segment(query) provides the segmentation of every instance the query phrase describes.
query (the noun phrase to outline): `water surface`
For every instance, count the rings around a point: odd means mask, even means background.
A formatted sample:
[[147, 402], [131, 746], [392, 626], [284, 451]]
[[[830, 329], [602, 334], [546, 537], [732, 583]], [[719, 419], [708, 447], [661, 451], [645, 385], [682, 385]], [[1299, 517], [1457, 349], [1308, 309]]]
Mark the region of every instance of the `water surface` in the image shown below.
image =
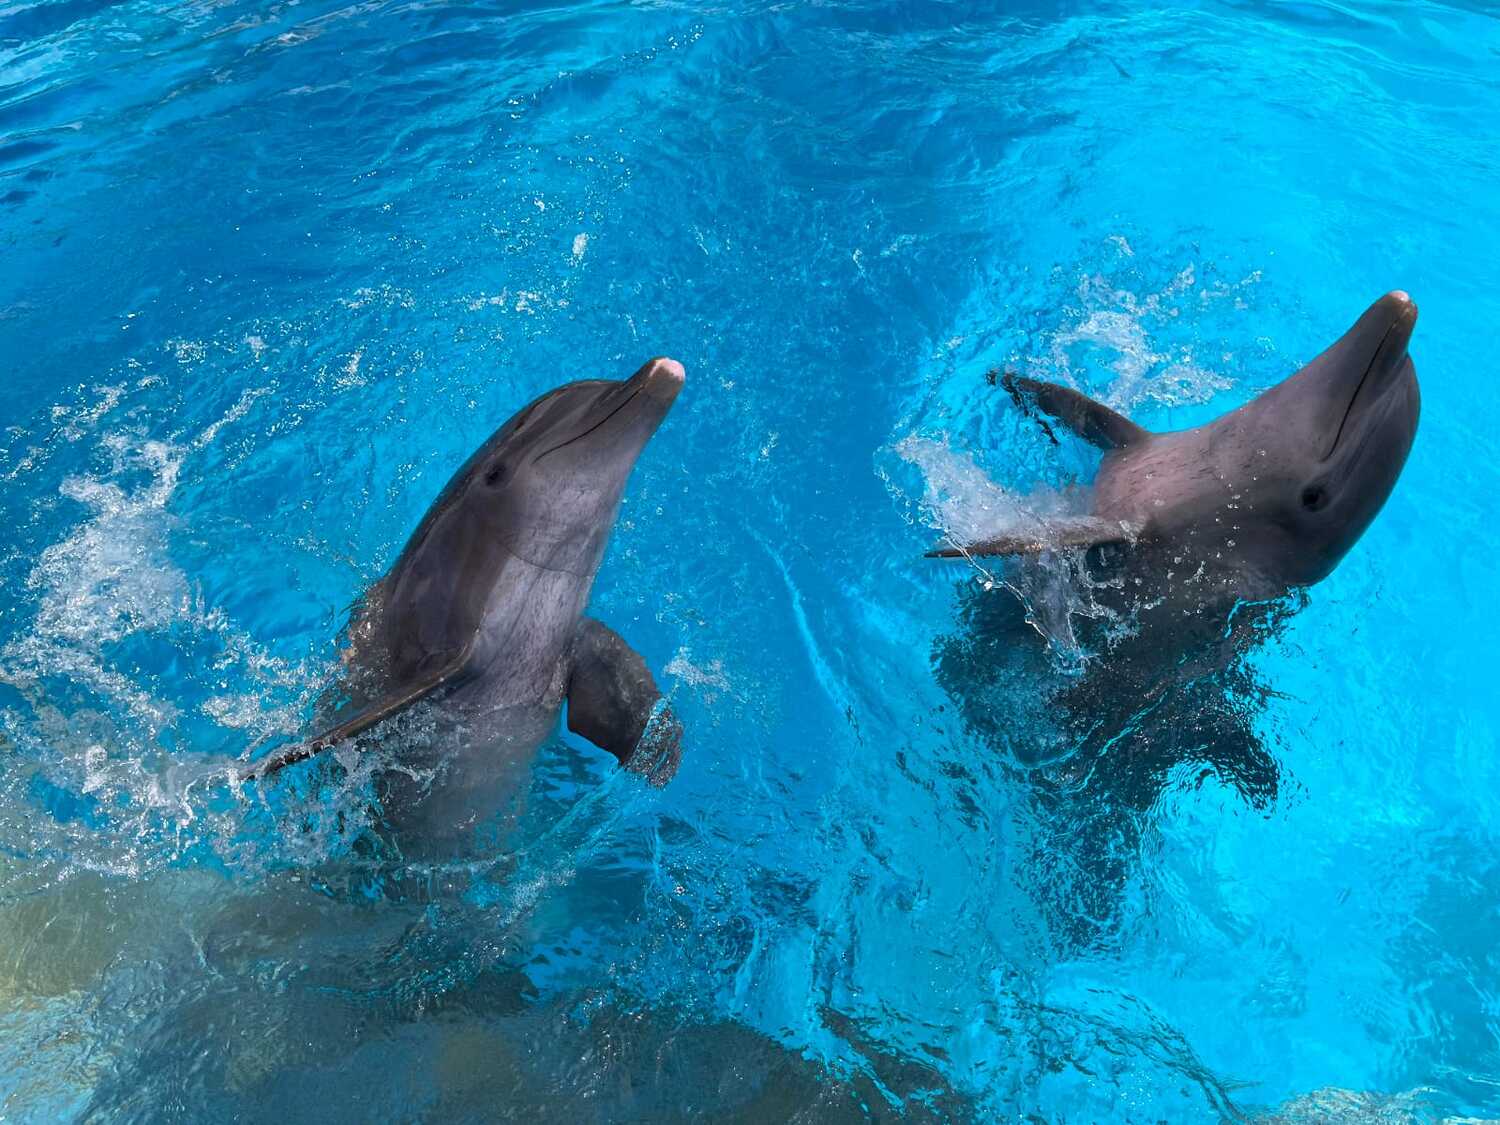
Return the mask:
[[[1500, 1116], [1500, 786], [1488, 616], [1498, 584], [1491, 358], [1500, 310], [1500, 23], [1480, 5], [1418, 3], [758, 4], [119, 3], [16, 0], [0, 17], [0, 1028], [0, 1114], [14, 1120], [293, 1120], [316, 1105], [323, 1120], [934, 1118], [1068, 1121], [1391, 1120]], [[1102, 809], [1120, 830], [1072, 850], [1016, 760], [964, 725], [933, 673], [971, 580], [919, 556], [938, 537], [932, 491], [1007, 501], [1088, 471], [1024, 429], [986, 373], [1005, 366], [1081, 386], [1156, 428], [1195, 425], [1286, 376], [1395, 286], [1422, 305], [1413, 351], [1426, 400], [1416, 448], [1393, 498], [1359, 546], [1250, 659], [1271, 694], [1254, 712], [1279, 777], [1274, 799], [1253, 801], [1216, 771], [1184, 763], [1147, 808]], [[690, 732], [682, 773], [656, 793], [567, 733], [543, 750], [519, 850], [479, 870], [391, 878], [362, 866], [368, 776], [237, 791], [221, 763], [298, 731], [331, 671], [348, 605], [384, 570], [452, 469], [518, 406], [562, 380], [627, 374], [656, 353], [684, 362], [689, 385], [636, 471], [592, 604], [647, 657]], [[1026, 739], [1029, 692], [1020, 682], [1009, 704]]]

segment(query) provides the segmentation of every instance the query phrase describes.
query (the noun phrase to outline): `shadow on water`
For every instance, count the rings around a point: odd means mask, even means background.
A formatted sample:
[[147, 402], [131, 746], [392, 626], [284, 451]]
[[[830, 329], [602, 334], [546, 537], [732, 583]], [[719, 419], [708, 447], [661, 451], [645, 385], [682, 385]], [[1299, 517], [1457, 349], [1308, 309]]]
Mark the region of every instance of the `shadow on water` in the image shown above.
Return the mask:
[[158, 964], [156, 976], [177, 979], [165, 1004], [126, 1004], [139, 1018], [126, 1055], [94, 1089], [82, 1121], [303, 1120], [313, 1105], [323, 1121], [768, 1121], [969, 1120], [974, 1114], [935, 1072], [860, 1041], [865, 1072], [835, 1071], [730, 1017], [636, 999], [616, 988], [586, 984], [559, 989], [549, 981], [546, 959], [527, 961], [525, 939], [534, 922], [510, 907], [476, 903], [473, 895], [395, 904], [316, 889], [305, 877], [285, 875], [221, 905], [175, 951], [177, 965]]
[[[1111, 934], [1121, 900], [1156, 810], [1172, 791], [1217, 780], [1257, 813], [1271, 810], [1282, 782], [1278, 757], [1256, 726], [1273, 691], [1257, 673], [1251, 657], [1306, 600], [1300, 593], [1275, 601], [1204, 607], [1187, 618], [1161, 619], [1157, 607], [1169, 600], [1127, 593], [1109, 577], [1110, 561], [1094, 553], [1058, 553], [1007, 567], [1000, 575], [969, 577], [958, 585], [955, 629], [933, 642], [933, 671], [970, 733], [1014, 764], [1023, 777], [1038, 832], [1032, 863], [1049, 874], [1037, 882], [1048, 889], [1047, 911], [1054, 933], [1067, 944], [1087, 945]], [[1047, 604], [1061, 593], [1071, 608], [1056, 617]], [[1062, 622], [1070, 644], [1063, 650], [1052, 631]]]

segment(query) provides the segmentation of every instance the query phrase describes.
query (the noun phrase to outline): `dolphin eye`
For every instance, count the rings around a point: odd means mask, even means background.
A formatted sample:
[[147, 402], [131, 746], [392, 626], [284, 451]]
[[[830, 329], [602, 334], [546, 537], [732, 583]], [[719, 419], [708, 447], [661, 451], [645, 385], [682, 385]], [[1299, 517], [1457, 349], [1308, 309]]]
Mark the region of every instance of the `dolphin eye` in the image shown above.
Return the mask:
[[504, 479], [507, 474], [507, 468], [503, 462], [496, 462], [487, 470], [483, 478], [486, 485], [492, 487], [498, 484]]
[[1325, 507], [1328, 500], [1328, 494], [1326, 489], [1320, 485], [1312, 485], [1305, 488], [1301, 495], [1301, 504], [1305, 510], [1315, 512]]

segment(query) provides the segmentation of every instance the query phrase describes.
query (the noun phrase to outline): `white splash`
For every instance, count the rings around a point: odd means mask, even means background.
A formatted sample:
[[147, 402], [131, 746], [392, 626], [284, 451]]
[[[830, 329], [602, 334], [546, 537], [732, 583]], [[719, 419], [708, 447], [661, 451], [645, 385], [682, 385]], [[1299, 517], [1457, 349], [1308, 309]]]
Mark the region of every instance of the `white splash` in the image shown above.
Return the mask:
[[178, 363], [185, 365], [192, 365], [203, 361], [207, 354], [207, 347], [203, 342], [194, 340], [173, 339], [166, 342], [167, 346], [173, 353]]
[[386, 282], [378, 287], [359, 287], [351, 298], [340, 298], [340, 302], [346, 309], [357, 310], [372, 306], [394, 309], [412, 309], [415, 305], [414, 299], [410, 291], [394, 286]]
[[488, 307], [504, 307], [510, 302], [510, 293], [508, 289], [503, 289], [499, 294], [480, 294], [465, 301], [465, 307], [470, 311], [478, 311]]
[[690, 651], [684, 645], [663, 668], [665, 673], [696, 688], [709, 690], [704, 692], [705, 701], [712, 702], [719, 692], [732, 693], [733, 689], [721, 659], [715, 658], [701, 665], [693, 662]]
[[369, 380], [361, 374], [361, 366], [365, 353], [365, 347], [358, 347], [347, 356], [346, 360], [332, 381], [332, 386], [339, 390], [347, 390], [351, 388], [365, 386]]
[[125, 389], [124, 385], [107, 385], [92, 388], [98, 399], [94, 404], [84, 408], [71, 409], [62, 405], [54, 406], [51, 412], [53, 419], [64, 423], [60, 435], [70, 441], [78, 441], [87, 432], [95, 427], [101, 419], [118, 405]]
[[[1052, 530], [1086, 515], [1088, 498], [1084, 490], [1061, 492], [1041, 487], [1024, 496], [997, 483], [968, 454], [957, 452], [944, 443], [912, 434], [893, 445], [894, 452], [921, 472], [924, 490], [921, 505], [925, 519], [950, 543], [959, 546], [984, 538], [1007, 535], [1027, 536], [1046, 541]], [[1089, 658], [1074, 629], [1075, 618], [1114, 617], [1096, 601], [1091, 583], [1068, 556], [1076, 551], [1046, 552], [1009, 566], [988, 558], [967, 558], [987, 589], [1005, 587], [1025, 604], [1031, 623], [1048, 642], [1062, 666], [1078, 668]]]
[[[1179, 319], [1194, 306], [1230, 299], [1243, 308], [1243, 291], [1259, 282], [1260, 274], [1254, 271], [1237, 283], [1200, 284], [1195, 265], [1189, 262], [1161, 289], [1141, 295], [1096, 273], [1081, 277], [1076, 292], [1079, 305], [1049, 337], [1044, 358], [1026, 360], [1027, 375], [1084, 389], [1091, 383], [1086, 369], [1101, 362], [1113, 375], [1100, 398], [1122, 413], [1149, 403], [1171, 406], [1200, 404], [1233, 387], [1232, 379], [1200, 361], [1188, 345], [1166, 345], [1156, 340], [1154, 328]], [[1110, 240], [1123, 258], [1135, 254], [1123, 237]]]
[[929, 523], [956, 544], [1003, 534], [1044, 534], [1048, 521], [1085, 514], [1086, 495], [1039, 489], [1028, 496], [1014, 492], [995, 482], [977, 463], [972, 454], [956, 451], [944, 442], [912, 434], [895, 443], [892, 451], [922, 472], [924, 487], [922, 506]]
[[[52, 763], [47, 770], [99, 799], [122, 824], [122, 832], [87, 853], [74, 852], [77, 862], [130, 874], [164, 858], [149, 842], [165, 822], [178, 834], [205, 813], [189, 791], [226, 771], [227, 763], [178, 756], [162, 739], [183, 717], [178, 703], [153, 691], [155, 685], [117, 651], [120, 643], [133, 636], [156, 636], [178, 649], [205, 641], [214, 651], [214, 672], [291, 701], [277, 708], [247, 696], [218, 695], [202, 704], [203, 715], [227, 726], [255, 729], [259, 735], [296, 732], [307, 697], [324, 678], [321, 670], [279, 660], [233, 624], [221, 610], [206, 604], [195, 584], [171, 556], [169, 539], [179, 520], [169, 509], [187, 459], [215, 442], [223, 428], [240, 420], [271, 387], [247, 390], [229, 410], [187, 442], [115, 432], [100, 437], [111, 465], [103, 474], [67, 476], [59, 492], [88, 512], [64, 537], [41, 552], [26, 580], [38, 598], [30, 627], [0, 647], [0, 679], [30, 701]], [[77, 686], [98, 701], [92, 709], [54, 702], [58, 682]]]

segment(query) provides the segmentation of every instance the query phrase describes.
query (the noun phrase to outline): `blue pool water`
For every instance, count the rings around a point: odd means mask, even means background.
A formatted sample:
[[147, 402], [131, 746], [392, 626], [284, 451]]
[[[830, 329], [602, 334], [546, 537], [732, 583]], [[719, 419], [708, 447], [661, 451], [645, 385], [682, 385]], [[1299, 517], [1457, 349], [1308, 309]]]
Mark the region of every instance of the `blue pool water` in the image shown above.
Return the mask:
[[[1500, 1116], [1500, 780], [1491, 617], [1499, 584], [1493, 330], [1500, 316], [1500, 19], [1471, 3], [942, 3], [458, 5], [431, 1], [0, 2], [0, 1044], [0, 1120], [800, 1120], [1415, 1121]], [[1065, 470], [1024, 431], [985, 372], [1005, 365], [1083, 386], [1158, 429], [1198, 423], [1290, 373], [1391, 287], [1413, 293], [1425, 416], [1393, 499], [1343, 565], [1251, 657], [1254, 726], [1276, 761], [1275, 797], [1259, 800], [1186, 761], [1143, 807], [1098, 806], [1076, 834], [1013, 757], [966, 728], [934, 674], [934, 652], [958, 627], [965, 571], [921, 560], [957, 500], [1014, 499]], [[567, 733], [543, 750], [518, 848], [471, 872], [372, 872], [363, 865], [364, 783], [228, 786], [223, 762], [298, 732], [333, 668], [347, 607], [385, 568], [452, 469], [522, 402], [573, 377], [623, 377], [656, 353], [682, 360], [689, 385], [635, 472], [592, 606], [644, 653], [689, 731], [681, 774], [654, 792]], [[1063, 598], [1042, 677], [1080, 661]], [[1029, 686], [995, 704], [1014, 741], [1030, 738]]]

